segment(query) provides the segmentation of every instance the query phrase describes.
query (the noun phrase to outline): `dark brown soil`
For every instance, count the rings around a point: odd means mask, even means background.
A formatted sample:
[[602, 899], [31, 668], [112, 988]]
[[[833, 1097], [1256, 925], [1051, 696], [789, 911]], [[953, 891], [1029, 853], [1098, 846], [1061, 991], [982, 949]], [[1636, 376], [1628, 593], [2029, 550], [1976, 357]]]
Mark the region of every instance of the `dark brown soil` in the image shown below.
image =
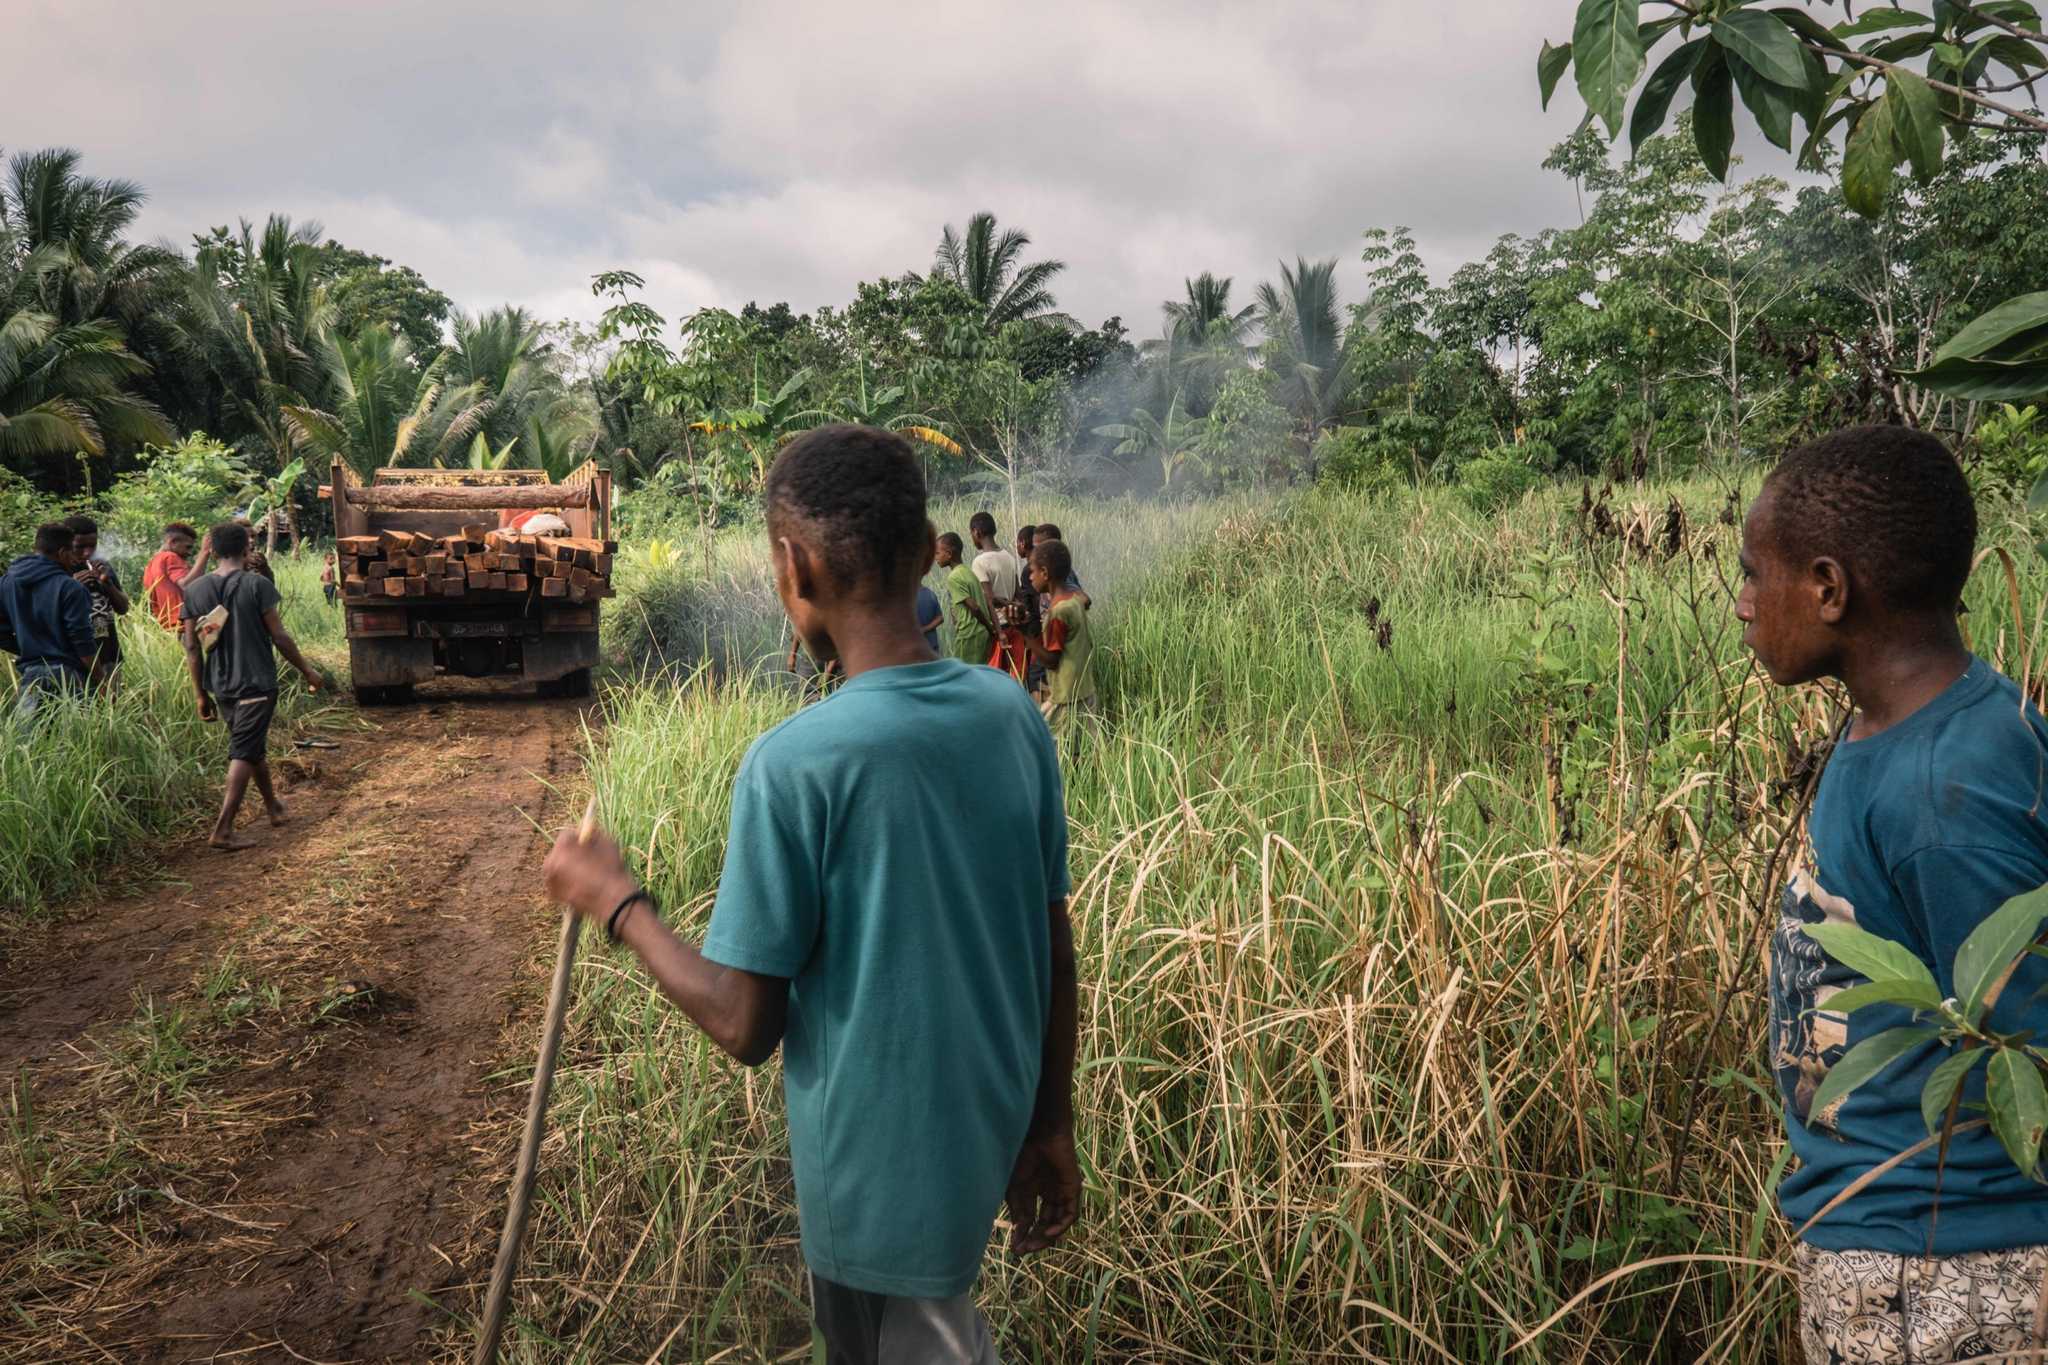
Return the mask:
[[[575, 706], [471, 689], [361, 716], [368, 728], [286, 762], [293, 822], [275, 830], [246, 810], [242, 829], [258, 846], [224, 855], [195, 837], [171, 852], [155, 889], [74, 910], [0, 963], [0, 1077], [25, 1071], [51, 1143], [87, 1140], [96, 1107], [140, 1132], [146, 1170], [131, 1227], [88, 1258], [39, 1257], [47, 1282], [12, 1285], [5, 1296], [37, 1325], [0, 1325], [0, 1357], [46, 1360], [420, 1360], [435, 1355], [433, 1334], [476, 1310], [476, 1287], [488, 1274], [494, 1203], [508, 1175], [483, 1156], [523, 1114], [524, 1076], [488, 1077], [483, 1069], [546, 986], [531, 963], [554, 922], [538, 886], [546, 829], [565, 820], [560, 787], [579, 780], [581, 712]], [[144, 998], [203, 1013], [214, 1064], [174, 1123], [113, 1059]], [[230, 977], [255, 1004], [246, 1020], [220, 1014], [216, 1002]]]

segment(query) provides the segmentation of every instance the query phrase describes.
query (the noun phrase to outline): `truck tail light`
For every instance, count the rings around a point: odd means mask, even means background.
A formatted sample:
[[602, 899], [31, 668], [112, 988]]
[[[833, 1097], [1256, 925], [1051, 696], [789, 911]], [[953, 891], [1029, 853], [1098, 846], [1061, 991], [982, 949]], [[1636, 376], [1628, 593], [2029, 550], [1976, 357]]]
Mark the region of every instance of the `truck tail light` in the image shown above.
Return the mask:
[[405, 634], [407, 629], [406, 613], [402, 610], [388, 609], [351, 609], [350, 614], [350, 634]]

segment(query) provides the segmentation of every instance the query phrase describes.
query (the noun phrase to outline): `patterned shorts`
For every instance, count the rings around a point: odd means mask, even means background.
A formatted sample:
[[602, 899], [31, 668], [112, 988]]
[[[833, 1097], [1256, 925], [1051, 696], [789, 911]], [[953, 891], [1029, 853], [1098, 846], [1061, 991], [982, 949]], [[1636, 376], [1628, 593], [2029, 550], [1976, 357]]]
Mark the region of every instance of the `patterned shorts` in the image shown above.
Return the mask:
[[2048, 1336], [2043, 1333], [2048, 1296], [2048, 1245], [1923, 1259], [1870, 1251], [1830, 1251], [1799, 1243], [1795, 1253], [1800, 1289], [1800, 1334], [1807, 1365], [1956, 1365], [1960, 1362], [2048, 1365]]

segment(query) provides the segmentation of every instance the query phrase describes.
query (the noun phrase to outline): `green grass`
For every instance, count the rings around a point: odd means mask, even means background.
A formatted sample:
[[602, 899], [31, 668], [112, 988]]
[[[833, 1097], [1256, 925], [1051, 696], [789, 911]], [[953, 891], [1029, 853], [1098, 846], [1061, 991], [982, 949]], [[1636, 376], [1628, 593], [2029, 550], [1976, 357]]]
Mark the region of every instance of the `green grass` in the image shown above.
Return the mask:
[[[116, 866], [143, 866], [136, 856], [167, 834], [190, 826], [218, 801], [226, 757], [220, 727], [198, 720], [184, 654], [175, 637], [158, 627], [141, 598], [120, 624], [124, 654], [116, 696], [91, 703], [53, 707], [25, 734], [11, 724], [12, 665], [0, 667], [0, 726], [7, 726], [0, 748], [0, 912], [46, 910], [92, 887]], [[339, 613], [327, 610], [319, 591], [317, 558], [280, 555], [273, 561], [283, 599], [282, 617], [311, 660], [337, 670], [344, 662]], [[327, 714], [333, 702], [286, 687], [278, 735]]]

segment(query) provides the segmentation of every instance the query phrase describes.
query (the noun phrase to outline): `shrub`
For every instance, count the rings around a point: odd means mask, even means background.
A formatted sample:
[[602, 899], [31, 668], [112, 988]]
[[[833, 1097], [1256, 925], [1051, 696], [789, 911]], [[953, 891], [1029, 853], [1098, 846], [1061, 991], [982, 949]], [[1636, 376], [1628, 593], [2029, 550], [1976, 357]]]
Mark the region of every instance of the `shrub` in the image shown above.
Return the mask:
[[1358, 427], [1338, 426], [1326, 430], [1316, 442], [1313, 461], [1319, 482], [1371, 492], [1391, 490], [1405, 481], [1401, 453], [1379, 432]]
[[1477, 512], [1487, 513], [1501, 509], [1516, 501], [1543, 481], [1543, 472], [1529, 461], [1530, 447], [1502, 446], [1464, 462], [1457, 471], [1455, 483], [1458, 490]]
[[144, 469], [121, 476], [106, 495], [103, 532], [123, 554], [147, 553], [159, 537], [163, 524], [183, 520], [202, 530], [232, 514], [241, 500], [251, 494], [256, 479], [246, 464], [226, 446], [198, 431], [171, 446], [146, 451]]
[[32, 552], [35, 529], [42, 523], [62, 518], [74, 509], [55, 497], [45, 493], [20, 476], [0, 467], [0, 569], [17, 556]]

